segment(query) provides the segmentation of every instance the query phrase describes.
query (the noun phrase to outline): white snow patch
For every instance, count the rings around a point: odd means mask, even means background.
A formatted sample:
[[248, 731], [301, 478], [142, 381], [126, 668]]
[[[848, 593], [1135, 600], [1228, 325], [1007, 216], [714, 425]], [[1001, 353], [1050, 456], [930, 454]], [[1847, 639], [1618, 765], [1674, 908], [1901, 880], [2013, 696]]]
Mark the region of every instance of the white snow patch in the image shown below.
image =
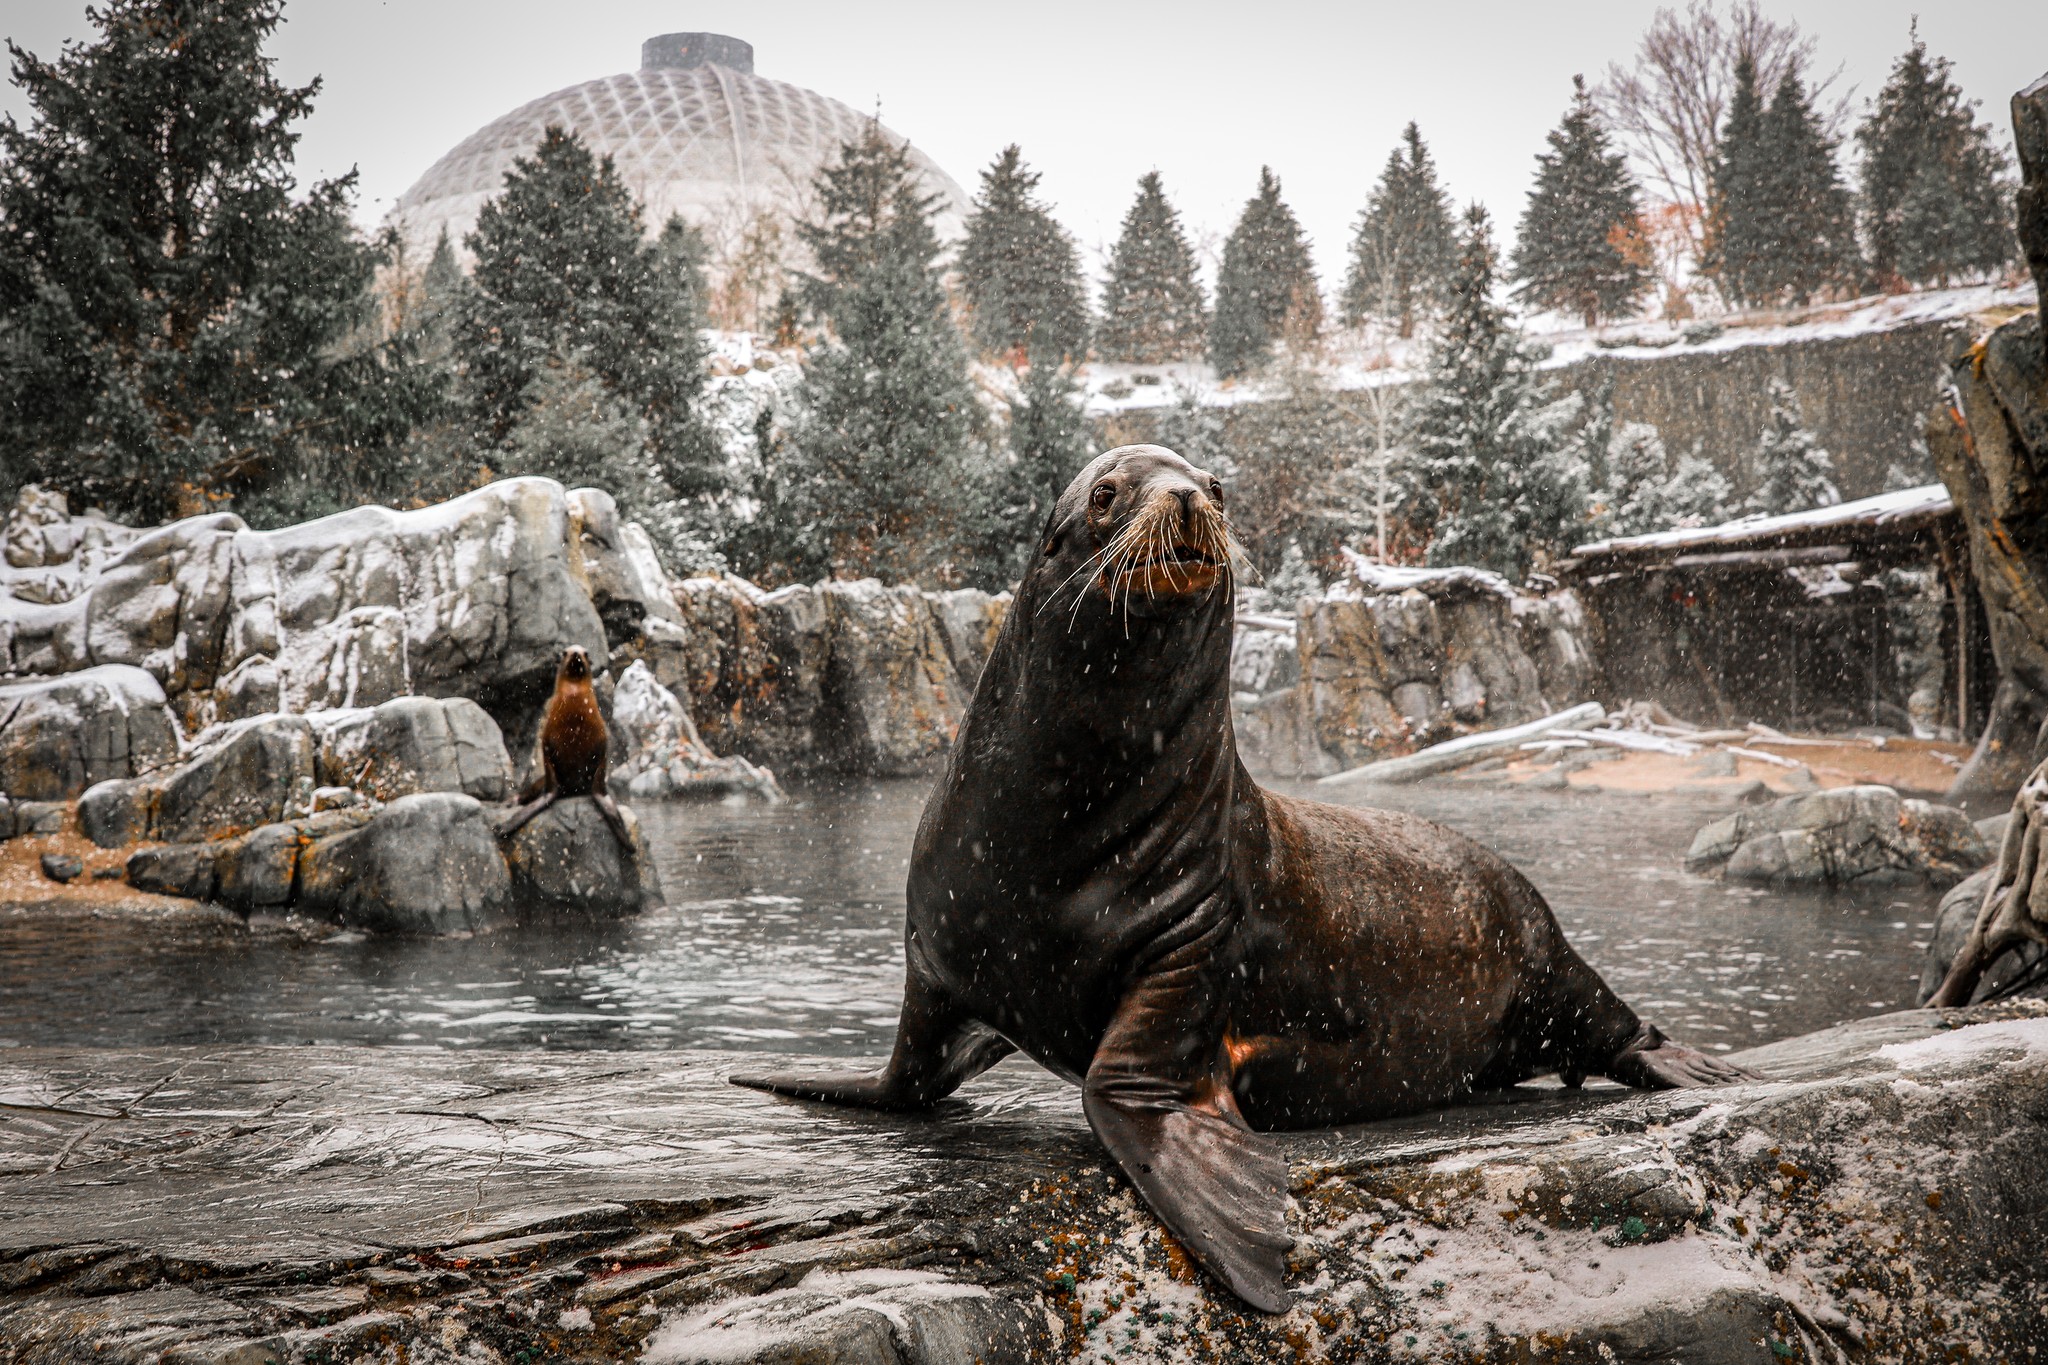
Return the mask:
[[581, 1306], [562, 1310], [558, 1316], [558, 1324], [563, 1330], [586, 1331], [593, 1327], [593, 1319], [591, 1311], [588, 1307]]
[[812, 1271], [791, 1288], [720, 1303], [665, 1322], [651, 1337], [642, 1359], [643, 1365], [715, 1365], [748, 1361], [785, 1351], [793, 1340], [814, 1337], [835, 1318], [866, 1311], [883, 1317], [899, 1332], [910, 1331], [909, 1310], [933, 1304], [990, 1297], [980, 1286], [955, 1282], [939, 1274], [912, 1270], [874, 1269], [848, 1272]]
[[1845, 525], [1880, 525], [1909, 516], [1944, 513], [1952, 508], [1951, 496], [1943, 485], [1935, 484], [1884, 493], [1847, 503], [1774, 516], [1752, 515], [1712, 527], [1686, 528], [1593, 542], [1575, 547], [1573, 554], [1598, 554], [1641, 549], [1703, 548], [1718, 545], [1748, 543], [1773, 535]]
[[2032, 1061], [2035, 1053], [2048, 1062], [2048, 1018], [1977, 1023], [1913, 1042], [1890, 1044], [1879, 1048], [1877, 1055], [1906, 1071], [1935, 1069], [1978, 1059], [1993, 1053], [2018, 1053]]
[[1403, 1284], [1424, 1335], [1453, 1335], [1486, 1323], [1504, 1335], [1527, 1338], [1539, 1332], [1565, 1336], [1592, 1332], [1655, 1312], [1681, 1314], [1704, 1306], [1716, 1292], [1754, 1292], [1758, 1287], [1754, 1273], [1731, 1261], [1726, 1249], [1692, 1234], [1659, 1243], [1615, 1248], [1597, 1233], [1553, 1230], [1542, 1244], [1504, 1232], [1496, 1243], [1473, 1229], [1438, 1238], [1428, 1259], [1415, 1266]]

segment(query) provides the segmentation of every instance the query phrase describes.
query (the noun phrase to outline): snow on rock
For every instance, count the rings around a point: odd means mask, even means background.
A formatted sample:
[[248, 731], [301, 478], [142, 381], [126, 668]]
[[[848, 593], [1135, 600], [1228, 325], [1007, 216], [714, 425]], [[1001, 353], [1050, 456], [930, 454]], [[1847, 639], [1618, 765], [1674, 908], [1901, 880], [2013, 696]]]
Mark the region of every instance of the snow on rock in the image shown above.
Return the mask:
[[178, 734], [161, 686], [152, 675], [131, 665], [101, 665], [65, 675], [0, 682], [0, 790], [15, 800], [63, 801], [77, 796], [94, 782], [144, 775], [178, 759]]
[[[1287, 672], [1259, 669], [1282, 645], [1249, 637], [1263, 631], [1278, 638], [1280, 632], [1258, 622], [1241, 623], [1234, 657], [1244, 679], [1234, 717], [1248, 763], [1254, 771], [1285, 776], [1321, 776], [1407, 751], [1416, 744], [1534, 719], [1590, 692], [1597, 681], [1585, 615], [1570, 593], [1554, 593], [1542, 609], [1496, 574], [1470, 567], [1427, 569], [1380, 565], [1347, 551], [1351, 574], [1328, 588], [1320, 599], [1303, 599], [1289, 639], [1297, 655]], [[1254, 685], [1260, 678], [1286, 676], [1299, 681], [1271, 683], [1262, 696]]]
[[627, 758], [615, 766], [610, 777], [612, 787], [638, 799], [680, 796], [755, 796], [772, 802], [784, 799], [772, 772], [740, 756], [718, 757], [702, 743], [687, 707], [657, 679], [645, 662], [636, 659], [619, 677], [613, 700], [613, 725]]

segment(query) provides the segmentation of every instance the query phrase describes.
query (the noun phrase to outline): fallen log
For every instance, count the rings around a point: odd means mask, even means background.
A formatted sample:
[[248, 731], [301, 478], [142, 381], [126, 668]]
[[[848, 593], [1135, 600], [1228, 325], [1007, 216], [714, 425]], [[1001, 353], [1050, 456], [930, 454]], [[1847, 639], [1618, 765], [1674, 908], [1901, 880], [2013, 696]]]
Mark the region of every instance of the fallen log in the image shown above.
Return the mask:
[[1522, 742], [1555, 730], [1584, 724], [1604, 718], [1607, 711], [1600, 703], [1587, 702], [1525, 724], [1456, 738], [1406, 756], [1379, 761], [1318, 779], [1319, 785], [1332, 786], [1360, 782], [1407, 782], [1444, 771], [1451, 771], [1503, 751], [1517, 749]]

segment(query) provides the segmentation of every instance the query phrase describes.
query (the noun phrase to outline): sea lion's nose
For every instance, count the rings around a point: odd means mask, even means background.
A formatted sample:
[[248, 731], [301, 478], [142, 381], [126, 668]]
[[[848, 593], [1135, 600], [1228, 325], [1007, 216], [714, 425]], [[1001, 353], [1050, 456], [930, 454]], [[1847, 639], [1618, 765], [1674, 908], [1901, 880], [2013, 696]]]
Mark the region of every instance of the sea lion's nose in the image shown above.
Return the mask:
[[1179, 502], [1182, 508], [1181, 517], [1183, 527], [1191, 526], [1192, 522], [1192, 500], [1197, 490], [1191, 487], [1172, 490], [1172, 494]]

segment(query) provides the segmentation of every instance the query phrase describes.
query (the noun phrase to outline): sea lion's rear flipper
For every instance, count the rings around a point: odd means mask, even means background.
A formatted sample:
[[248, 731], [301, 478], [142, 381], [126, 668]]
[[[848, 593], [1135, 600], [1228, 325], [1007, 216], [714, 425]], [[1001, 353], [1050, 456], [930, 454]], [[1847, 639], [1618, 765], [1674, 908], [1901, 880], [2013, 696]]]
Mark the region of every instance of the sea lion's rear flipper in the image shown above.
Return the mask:
[[1642, 1090], [1700, 1087], [1763, 1079], [1754, 1072], [1669, 1040], [1654, 1025], [1643, 1024], [1639, 1032], [1604, 1068], [1605, 1074], [1616, 1081]]
[[735, 1085], [808, 1100], [879, 1109], [906, 1110], [929, 1107], [1015, 1050], [1014, 1046], [992, 1030], [965, 1015], [912, 973], [908, 981], [894, 1049], [885, 1069], [872, 1073], [796, 1073], [734, 1074], [728, 1078]]
[[1201, 1265], [1246, 1303], [1265, 1312], [1284, 1313], [1292, 1306], [1284, 1287], [1285, 1253], [1293, 1242], [1285, 1230], [1286, 1163], [1270, 1141], [1252, 1132], [1235, 1104], [1222, 1047], [1225, 972], [1213, 958], [1229, 927], [1220, 918], [1148, 964], [1120, 1000], [1083, 1081], [1084, 1110], [1091, 1127], [1166, 1227]]

